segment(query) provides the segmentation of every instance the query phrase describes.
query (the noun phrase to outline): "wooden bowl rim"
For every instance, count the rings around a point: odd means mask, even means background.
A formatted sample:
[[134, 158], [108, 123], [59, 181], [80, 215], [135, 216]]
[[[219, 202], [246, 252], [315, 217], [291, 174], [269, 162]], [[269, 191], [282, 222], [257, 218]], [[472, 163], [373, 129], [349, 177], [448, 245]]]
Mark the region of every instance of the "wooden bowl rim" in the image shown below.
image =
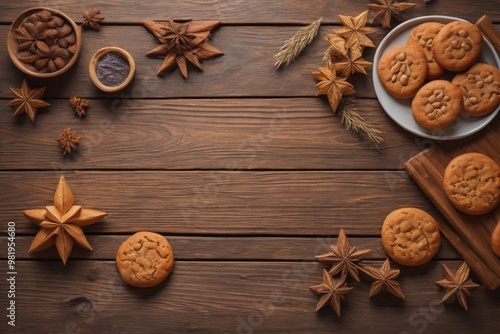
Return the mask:
[[[43, 78], [48, 78], [57, 76], [64, 73], [74, 65], [78, 58], [81, 51], [82, 44], [81, 31], [80, 27], [66, 14], [58, 10], [47, 7], [31, 7], [18, 14], [12, 23], [8, 31], [7, 44], [8, 53], [15, 66], [24, 73], [34, 77]], [[56, 71], [43, 73], [29, 69], [26, 65], [17, 58], [17, 52], [13, 45], [17, 45], [15, 29], [18, 27], [20, 22], [30, 15], [41, 10], [46, 10], [61, 17], [71, 25], [75, 34], [77, 47], [75, 52], [69, 62], [62, 68]]]
[[[115, 46], [108, 46], [102, 48], [98, 50], [93, 54], [89, 63], [89, 74], [92, 81], [96, 87], [105, 92], [116, 92], [121, 90], [127, 86], [131, 81], [135, 73], [135, 62], [133, 58], [130, 53], [123, 49]], [[96, 72], [96, 64], [99, 59], [103, 56], [108, 53], [113, 53], [113, 52], [121, 55], [128, 61], [130, 68], [129, 74], [128, 75], [124, 82], [119, 85], [115, 86], [107, 86], [102, 83], [98, 78]]]

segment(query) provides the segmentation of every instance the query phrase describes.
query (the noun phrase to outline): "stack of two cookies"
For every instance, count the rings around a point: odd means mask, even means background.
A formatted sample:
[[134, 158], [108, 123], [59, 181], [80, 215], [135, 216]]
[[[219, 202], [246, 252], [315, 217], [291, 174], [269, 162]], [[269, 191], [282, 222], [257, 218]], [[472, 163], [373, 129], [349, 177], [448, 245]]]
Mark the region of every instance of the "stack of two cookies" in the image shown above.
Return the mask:
[[[453, 21], [445, 25], [437, 22], [429, 22], [421, 24], [413, 29], [408, 39], [407, 44], [394, 47], [382, 56], [378, 65], [378, 75], [382, 84], [388, 93], [397, 98], [404, 99], [412, 99], [412, 113], [417, 123], [428, 129], [438, 129], [447, 127], [454, 123], [462, 111], [471, 116], [483, 116], [492, 112], [500, 103], [500, 70], [490, 65], [482, 63], [477, 63], [482, 48], [483, 38], [479, 29], [473, 24], [463, 21]], [[451, 81], [440, 79], [446, 71], [453, 72], [458, 72]]]

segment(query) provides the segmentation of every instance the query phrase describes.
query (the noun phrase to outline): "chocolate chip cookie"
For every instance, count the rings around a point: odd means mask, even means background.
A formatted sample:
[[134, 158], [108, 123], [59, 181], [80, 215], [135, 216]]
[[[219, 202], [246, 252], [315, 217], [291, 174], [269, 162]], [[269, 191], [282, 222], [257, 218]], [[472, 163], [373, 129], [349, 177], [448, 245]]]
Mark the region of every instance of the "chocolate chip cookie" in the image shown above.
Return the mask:
[[483, 154], [475, 152], [469, 152], [456, 157], [450, 161], [445, 170], [443, 180], [443, 188], [448, 198], [455, 208], [467, 214], [474, 215], [478, 215], [485, 214], [493, 210], [500, 202], [500, 167], [493, 159]]
[[174, 261], [174, 255], [170, 244], [164, 237], [157, 233], [141, 231], [134, 234], [122, 243], [117, 252], [116, 258], [116, 262], [119, 273], [123, 280], [130, 285], [143, 288], [150, 287], [157, 285], [167, 278], [173, 269]]
[[438, 225], [434, 218], [424, 211], [416, 208], [400, 208], [390, 213], [386, 218], [382, 226], [382, 241], [383, 247], [387, 254], [396, 262], [402, 265], [409, 266], [415, 266], [425, 264], [433, 258], [439, 249], [441, 241]]

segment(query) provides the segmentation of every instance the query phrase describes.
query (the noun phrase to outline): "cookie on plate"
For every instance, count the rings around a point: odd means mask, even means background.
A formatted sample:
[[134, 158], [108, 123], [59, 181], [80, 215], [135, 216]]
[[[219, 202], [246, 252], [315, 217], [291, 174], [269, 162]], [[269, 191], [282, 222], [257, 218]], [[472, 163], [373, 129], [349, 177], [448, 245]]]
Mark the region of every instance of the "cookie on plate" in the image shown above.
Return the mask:
[[432, 47], [432, 43], [434, 39], [439, 32], [444, 26], [444, 23], [434, 22], [427, 22], [419, 25], [413, 29], [409, 35], [407, 43], [411, 45], [415, 45], [420, 46], [423, 50], [426, 56], [428, 64], [429, 70], [428, 68], [427, 80], [431, 80], [436, 79], [442, 75], [445, 71], [443, 67], [436, 61], [434, 56]]
[[387, 254], [396, 262], [402, 265], [409, 266], [415, 266], [424, 264], [430, 261], [436, 254], [440, 246], [441, 242], [440, 234], [438, 225], [434, 218], [424, 211], [416, 208], [400, 208], [392, 212], [386, 217], [382, 226], [382, 241], [383, 247]]
[[474, 215], [478, 215], [485, 214], [493, 210], [500, 202], [500, 167], [493, 159], [483, 154], [475, 152], [470, 152], [458, 156], [450, 161], [445, 170], [443, 180], [443, 188], [448, 198], [455, 208], [467, 214]]
[[381, 82], [384, 87], [389, 94], [396, 98], [404, 99], [413, 97], [423, 84], [426, 78], [428, 70], [427, 60], [422, 48], [416, 45], [405, 45], [396, 46], [388, 51], [380, 58], [378, 65], [377, 72]]
[[164, 237], [157, 233], [141, 231], [136, 233], [123, 242], [117, 251], [116, 262], [119, 273], [123, 280], [130, 285], [143, 288], [150, 287], [157, 285], [167, 278], [173, 269], [174, 261], [174, 255], [170, 244]]
[[463, 106], [463, 102], [462, 93], [459, 87], [446, 80], [433, 80], [424, 85], [416, 94], [412, 101], [411, 106], [413, 116], [417, 123], [428, 129], [435, 129], [444, 128], [452, 124], [457, 118]]
[[500, 70], [497, 68], [488, 64], [481, 63], [477, 63], [465, 72], [457, 75], [453, 78], [452, 83], [460, 87], [463, 95], [464, 103], [464, 112], [473, 116], [484, 116], [494, 111], [500, 104]]
[[483, 40], [482, 34], [478, 27], [469, 22], [461, 21], [452, 21], [444, 26], [435, 37], [433, 41], [432, 47], [435, 59], [444, 68], [451, 71], [462, 71], [470, 67], [476, 63], [481, 51]]

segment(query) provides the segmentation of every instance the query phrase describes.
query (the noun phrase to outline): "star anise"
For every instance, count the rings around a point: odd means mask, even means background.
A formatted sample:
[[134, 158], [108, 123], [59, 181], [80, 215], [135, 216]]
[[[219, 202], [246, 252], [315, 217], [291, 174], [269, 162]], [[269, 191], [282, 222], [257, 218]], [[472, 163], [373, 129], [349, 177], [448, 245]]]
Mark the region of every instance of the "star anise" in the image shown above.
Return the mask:
[[164, 72], [171, 71], [177, 66], [184, 78], [188, 77], [187, 62], [201, 70], [200, 60], [205, 60], [224, 54], [216, 48], [208, 44], [207, 40], [210, 36], [210, 31], [222, 23], [219, 21], [191, 21], [183, 23], [177, 23], [171, 19], [167, 22], [161, 22], [147, 21], [142, 23], [162, 44], [154, 49], [147, 53], [147, 56], [166, 56], [165, 60], [156, 73], [159, 75]]
[[374, 281], [372, 284], [371, 289], [369, 295], [370, 298], [378, 294], [383, 291], [387, 291], [395, 296], [404, 300], [405, 297], [401, 289], [399, 284], [396, 280], [400, 273], [400, 269], [391, 269], [389, 259], [386, 260], [379, 270], [371, 266], [367, 265], [361, 265], [360, 271], [366, 275], [369, 278]]
[[479, 287], [479, 285], [475, 283], [468, 277], [470, 270], [467, 264], [464, 262], [460, 267], [455, 274], [450, 271], [446, 265], [442, 264], [443, 270], [443, 275], [444, 279], [436, 282], [438, 286], [447, 289], [441, 301], [441, 303], [447, 300], [452, 296], [455, 295], [460, 305], [466, 310], [468, 310], [466, 299], [467, 296], [470, 296], [470, 292], [469, 289]]
[[326, 95], [328, 99], [330, 105], [334, 113], [335, 113], [340, 103], [341, 99], [343, 95], [348, 95], [355, 94], [354, 88], [352, 84], [346, 81], [348, 79], [345, 77], [337, 77], [335, 70], [331, 70], [325, 67], [320, 67], [318, 72], [314, 72], [312, 73], [315, 78], [320, 81], [315, 87], [319, 89], [315, 96]]
[[99, 16], [100, 12], [100, 10], [98, 9], [94, 9], [90, 11], [84, 11], [83, 15], [84, 19], [82, 22], [82, 27], [87, 28], [89, 28], [98, 31], [100, 30], [100, 23], [106, 18], [102, 16]]
[[371, 250], [357, 250], [357, 247], [351, 246], [347, 237], [342, 229], [341, 229], [338, 236], [336, 246], [330, 246], [331, 252], [321, 255], [315, 256], [316, 260], [321, 263], [332, 266], [329, 272], [332, 276], [340, 273], [341, 276], [348, 274], [354, 279], [359, 282], [358, 266], [356, 263], [368, 255]]
[[376, 0], [381, 4], [369, 4], [367, 5], [369, 9], [376, 12], [376, 14], [372, 20], [372, 22], [375, 21], [379, 22], [384, 28], [391, 28], [391, 16], [397, 20], [402, 22], [401, 12], [415, 6], [415, 3], [401, 2], [393, 0]]
[[24, 216], [40, 226], [40, 230], [35, 237], [28, 252], [33, 253], [43, 250], [55, 245], [60, 256], [65, 265], [72, 250], [74, 243], [83, 248], [91, 251], [92, 248], [84, 234], [82, 228], [96, 223], [106, 216], [107, 213], [91, 209], [86, 209], [79, 205], [74, 205], [74, 197], [64, 177], [65, 176], [61, 176], [54, 197], [54, 206], [48, 206], [44, 209], [36, 209], [23, 211]]
[[69, 102], [71, 106], [75, 111], [78, 116], [81, 117], [85, 116], [86, 112], [86, 107], [87, 109], [90, 105], [90, 101], [86, 99], [82, 98], [79, 98], [75, 96], [72, 96], [69, 101]]
[[73, 153], [71, 152], [77, 150], [77, 145], [79, 144], [80, 136], [79, 136], [70, 128], [65, 128], [59, 135], [57, 140], [59, 144], [59, 146], [63, 153], [63, 155], [69, 154]]
[[353, 287], [348, 287], [345, 282], [347, 277], [348, 276], [344, 275], [337, 280], [333, 279], [327, 271], [323, 268], [323, 281], [320, 285], [312, 286], [309, 289], [317, 295], [321, 296], [318, 302], [316, 307], [316, 311], [318, 311], [329, 303], [332, 308], [340, 318], [341, 301], [345, 301], [345, 297], [350, 291], [354, 289]]
[[32, 90], [29, 87], [25, 79], [22, 84], [21, 89], [10, 87], [11, 91], [16, 97], [7, 104], [11, 107], [16, 107], [14, 114], [15, 117], [23, 113], [27, 114], [34, 123], [36, 116], [39, 107], [40, 108], [45, 107], [51, 105], [41, 99], [45, 91], [46, 87], [36, 88]]
[[337, 29], [335, 32], [340, 36], [346, 39], [347, 47], [352, 49], [352, 57], [356, 58], [362, 55], [363, 47], [375, 47], [374, 43], [365, 35], [373, 33], [377, 31], [377, 29], [373, 27], [365, 27], [366, 23], [368, 14], [368, 10], [367, 10], [355, 17], [340, 15], [339, 16], [344, 26], [344, 28]]
[[52, 39], [57, 35], [57, 30], [48, 27], [48, 23], [40, 21], [33, 22], [27, 22], [22, 26], [15, 29], [17, 36], [18, 43], [17, 51], [29, 50], [34, 54], [36, 50], [36, 45], [45, 40], [49, 38]]
[[39, 57], [34, 63], [35, 67], [40, 70], [47, 68], [49, 72], [53, 72], [58, 70], [62, 68], [66, 65], [67, 61], [72, 55], [67, 49], [61, 48], [58, 44], [49, 46], [43, 42], [38, 44], [39, 46], [35, 53]]

